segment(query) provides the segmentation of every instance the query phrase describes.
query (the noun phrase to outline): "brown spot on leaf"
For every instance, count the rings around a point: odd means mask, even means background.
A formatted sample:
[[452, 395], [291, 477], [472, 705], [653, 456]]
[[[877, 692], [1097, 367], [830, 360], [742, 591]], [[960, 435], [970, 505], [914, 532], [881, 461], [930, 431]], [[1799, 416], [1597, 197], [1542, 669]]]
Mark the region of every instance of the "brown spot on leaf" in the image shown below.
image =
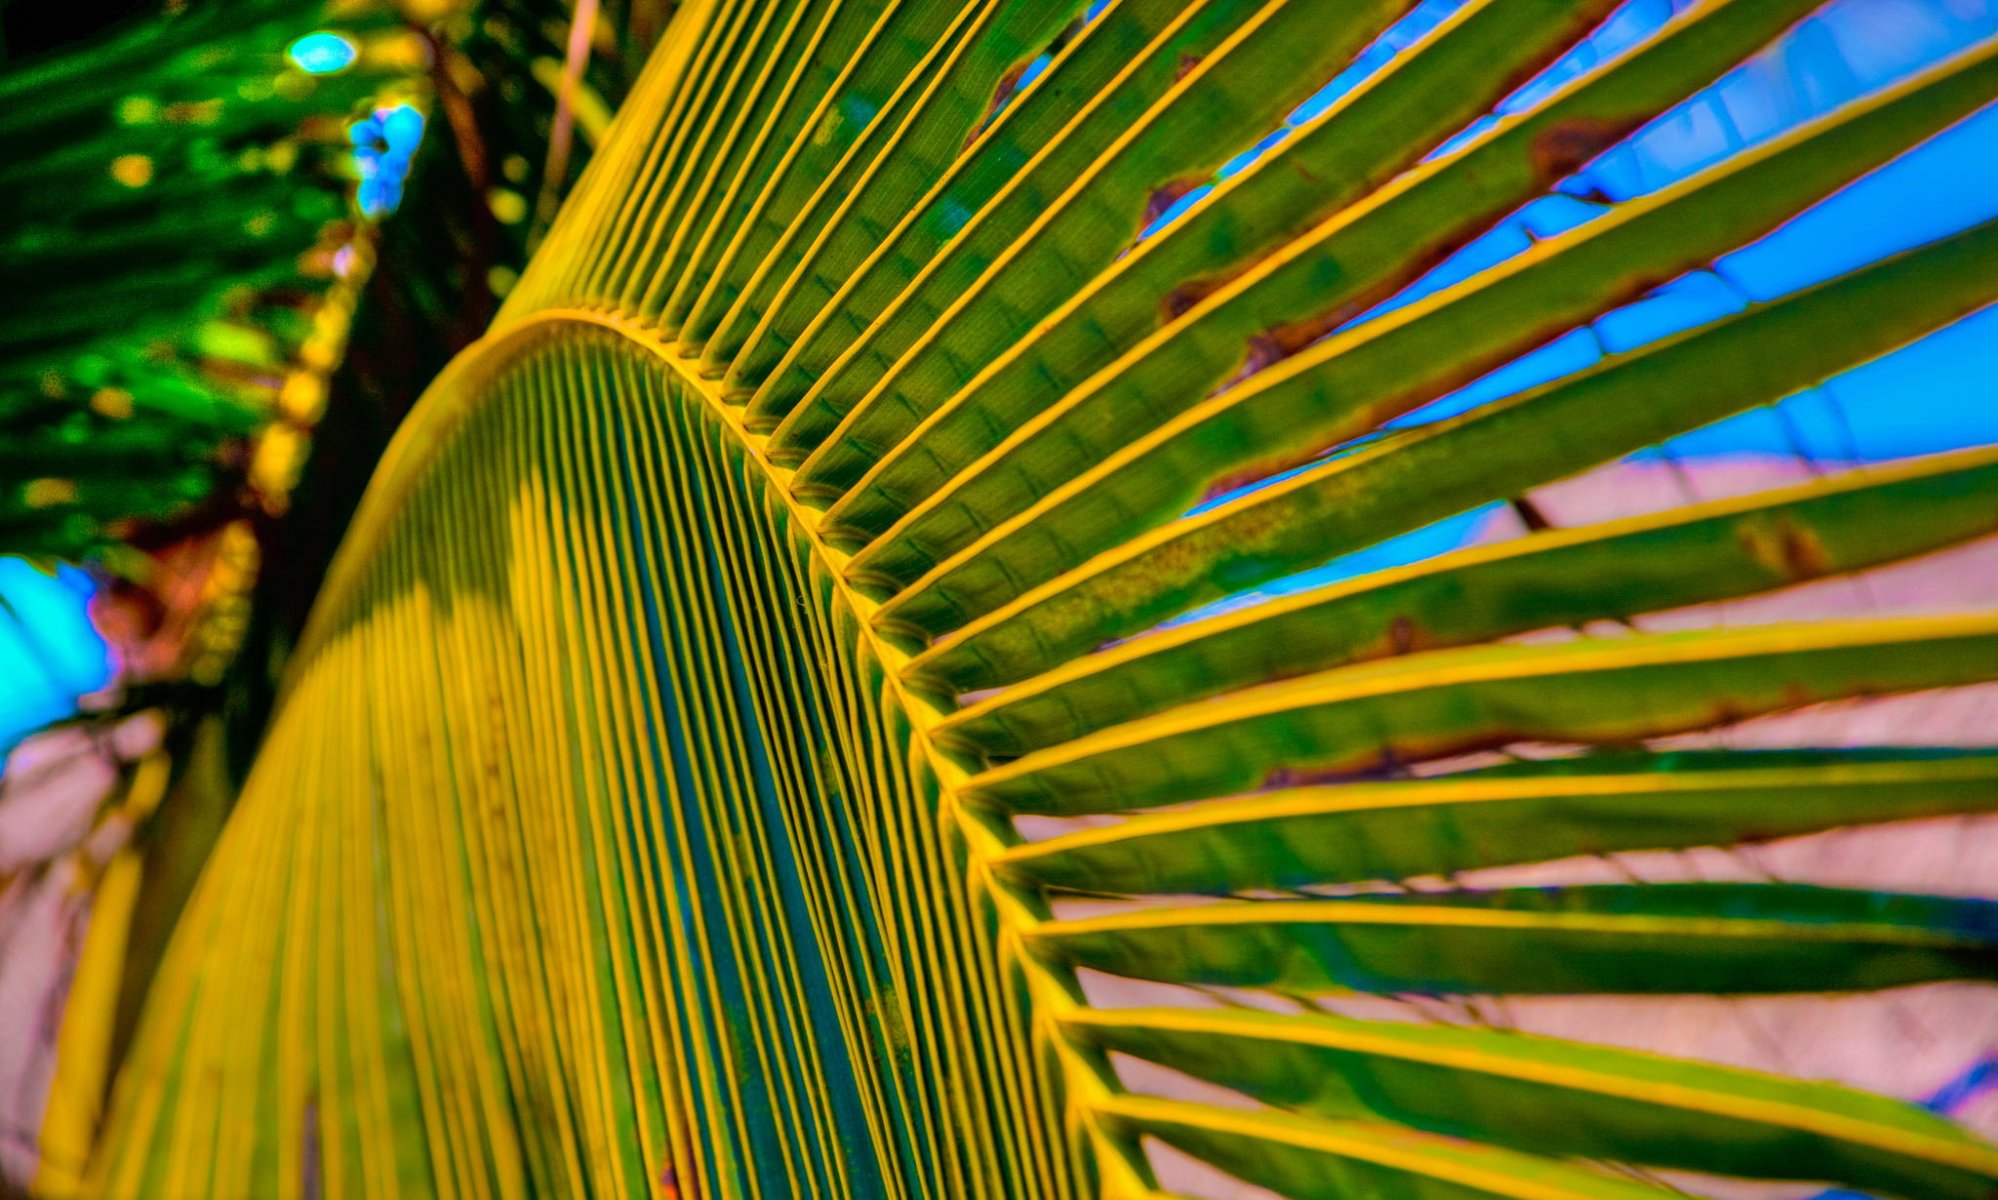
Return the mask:
[[1830, 561], [1822, 542], [1813, 530], [1785, 518], [1779, 525], [1779, 535], [1784, 563], [1790, 574], [1800, 579], [1820, 577], [1830, 570]]
[[967, 132], [960, 146], [960, 153], [978, 140], [997, 113], [1015, 94], [1029, 64], [1021, 62], [1002, 76], [979, 119]]
[[1814, 530], [1785, 517], [1777, 519], [1773, 526], [1760, 522], [1745, 524], [1737, 535], [1745, 551], [1760, 564], [1786, 578], [1803, 580], [1821, 577], [1832, 570], [1833, 564], [1821, 540]]
[[1253, 335], [1249, 340], [1247, 353], [1238, 379], [1256, 374], [1293, 353], [1280, 338], [1269, 333]]
[[1190, 281], [1167, 293], [1161, 305], [1162, 324], [1168, 324], [1182, 316], [1224, 285], [1225, 280], [1216, 278]]
[[1521, 520], [1526, 529], [1531, 532], [1541, 532], [1553, 528], [1553, 524], [1530, 498], [1522, 496], [1512, 499], [1509, 503]]
[[1138, 233], [1148, 228], [1176, 202], [1199, 186], [1202, 180], [1180, 179], [1171, 181], [1154, 190], [1148, 200], [1143, 218], [1138, 227]]
[[1588, 118], [1573, 118], [1556, 123], [1535, 137], [1528, 151], [1530, 162], [1542, 178], [1553, 180], [1572, 174], [1618, 141], [1625, 131], [1622, 126]]

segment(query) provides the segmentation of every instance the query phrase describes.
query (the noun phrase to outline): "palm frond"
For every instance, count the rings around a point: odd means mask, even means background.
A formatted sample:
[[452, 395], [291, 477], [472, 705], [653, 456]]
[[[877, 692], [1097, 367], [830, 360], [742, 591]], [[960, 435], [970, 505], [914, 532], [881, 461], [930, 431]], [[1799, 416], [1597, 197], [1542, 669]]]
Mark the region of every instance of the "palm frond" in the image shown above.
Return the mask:
[[[1828, 1035], [1757, 1028], [1773, 1051], [1695, 1054], [1631, 1014], [1687, 1012], [1715, 1027], [1821, 1003], [1823, 1022], [1991, 996], [1998, 910], [1972, 879], [1851, 868], [1765, 869], [1812, 838], [1989, 837], [1993, 756], [1931, 715], [1998, 680], [1998, 619], [1989, 603], [1880, 602], [1873, 588], [1989, 549], [1994, 452], [1970, 439], [1905, 463], [1799, 455], [1776, 485], [1679, 496], [1573, 521], [1547, 517], [1550, 494], [1613, 496], [1693, 431], [1765, 410], [1963, 327], [1998, 298], [1998, 225], [1970, 218], [1635, 339], [1600, 329], [1961, 127], [1998, 95], [1998, 40], [1978, 35], [1661, 185], [1610, 193], [1587, 172], [1772, 44], [1779, 55], [1831, 11], [1813, 3], [1713, 0], [1629, 33], [1633, 10], [1579, 0], [774, 4], [713, 0], [684, 6], [495, 327], [433, 385], [383, 463], [300, 645], [269, 740], [154, 989], [88, 1184], [92, 1195], [1222, 1196], [1642, 1197], [1791, 1180], [1923, 1200], [1998, 1188], [1998, 1146], [1913, 1103], [1927, 1082], [1792, 1061]], [[1436, 275], [1551, 189], [1583, 218], [1507, 258]], [[1483, 511], [1520, 526], [1376, 567], [1356, 557]], [[1487, 382], [1579, 329], [1601, 343], [1590, 361], [1501, 388]], [[1972, 1030], [1932, 1036], [1941, 1053], [1974, 1054]]]

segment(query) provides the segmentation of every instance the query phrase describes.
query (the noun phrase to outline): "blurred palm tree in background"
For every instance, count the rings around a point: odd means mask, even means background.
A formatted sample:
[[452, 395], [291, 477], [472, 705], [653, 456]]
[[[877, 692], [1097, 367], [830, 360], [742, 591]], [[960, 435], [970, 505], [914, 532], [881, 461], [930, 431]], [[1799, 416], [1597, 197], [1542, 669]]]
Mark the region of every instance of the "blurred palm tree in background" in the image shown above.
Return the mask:
[[0, 1168], [17, 1183], [31, 1177], [63, 998], [103, 871], [122, 855], [109, 930], [137, 920], [112, 984], [121, 1047], [152, 965], [256, 747], [275, 676], [370, 469], [420, 387], [485, 325], [673, 9], [666, 0], [590, 5], [582, 40], [567, 3], [104, 2], [0, 8], [4, 196], [0, 209], [0, 556], [0, 608], [0, 755], [39, 724], [90, 710], [17, 754], [0, 777], [0, 992], [10, 1013], [0, 1054]]
[[5, 1163], [46, 1195], [1459, 1197], [1988, 1197], [1998, 1192], [1998, 817], [1998, 408], [1998, 8], [1985, 0], [831, 0], [302, 6], [157, 12], [83, 39], [9, 22], [7, 277], [39, 298], [0, 318], [6, 549], [90, 564], [126, 675], [98, 716], [15, 758], [0, 807], [59, 814], [7, 894], [76, 941], [51, 975]]

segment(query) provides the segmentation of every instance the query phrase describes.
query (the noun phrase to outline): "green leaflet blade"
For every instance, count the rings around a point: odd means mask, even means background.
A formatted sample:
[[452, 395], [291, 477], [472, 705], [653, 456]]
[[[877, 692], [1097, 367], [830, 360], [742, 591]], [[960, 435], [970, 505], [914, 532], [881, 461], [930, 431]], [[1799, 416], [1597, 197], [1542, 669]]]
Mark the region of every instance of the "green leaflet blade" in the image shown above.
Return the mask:
[[1762, 994], [1870, 990], [1943, 980], [1998, 978], [1998, 902], [1774, 884], [1687, 883], [1393, 894], [1353, 898], [1238, 902], [1179, 908], [1143, 908], [1109, 915], [1048, 922], [1029, 934], [1031, 948], [1069, 966], [1162, 982], [1260, 988], [1305, 995], [1331, 992], [1550, 995], [1613, 994]]
[[1578, 1166], [1376, 1124], [1322, 1121], [1273, 1112], [1248, 1112], [1143, 1097], [1121, 1096], [1097, 1102], [1095, 1113], [1114, 1130], [1133, 1138], [1146, 1134], [1255, 1184], [1296, 1200], [1346, 1200], [1358, 1196], [1393, 1197], [1397, 1200], [1666, 1200], [1682, 1193], [1599, 1173]]
[[1341, 669], [1181, 708], [1040, 751], [972, 777], [964, 792], [974, 802], [1014, 811], [1074, 814], [1140, 808], [1246, 791], [1311, 775], [1343, 774], [1525, 741], [1626, 745], [1825, 701], [1982, 682], [1998, 677], [1998, 614], [1957, 617], [1880, 619], [1572, 640], [1560, 644], [1492, 646], [1440, 651]]
[[1273, 1105], [1325, 1118], [1387, 1122], [1542, 1154], [1626, 1162], [1742, 1177], [1814, 1181], [1921, 1200], [1980, 1200], [1998, 1184], [1998, 1148], [1912, 1105], [1840, 1086], [1511, 1032], [1357, 1020], [1327, 1015], [1290, 1017], [1256, 1011], [1149, 1010], [1077, 1011], [1062, 1023], [1073, 1036], [1102, 1049], [1127, 1053], [1248, 1094]]
[[1985, 812], [1998, 806], [1998, 753], [1939, 756], [1934, 751], [1824, 752], [1807, 765], [1796, 756], [1743, 752], [1708, 759], [1695, 769], [1673, 771], [1655, 759], [1619, 759], [1621, 770], [1592, 774], [1566, 769], [1544, 774], [1526, 768], [1497, 775], [1301, 789], [1198, 804], [1015, 847], [994, 861], [999, 873], [1018, 882], [1089, 891], [1161, 894], [1241, 892], [1319, 884], [1401, 879], [1618, 851], [1734, 845], [1852, 825]]

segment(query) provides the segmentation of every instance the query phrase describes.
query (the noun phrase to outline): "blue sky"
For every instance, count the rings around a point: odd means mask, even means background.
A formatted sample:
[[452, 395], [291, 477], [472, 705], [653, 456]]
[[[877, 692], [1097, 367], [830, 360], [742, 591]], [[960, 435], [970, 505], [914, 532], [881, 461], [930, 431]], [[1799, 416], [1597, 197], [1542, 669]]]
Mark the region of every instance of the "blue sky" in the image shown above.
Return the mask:
[[53, 578], [20, 559], [0, 557], [0, 756], [30, 730], [75, 712], [77, 697], [100, 688], [108, 681], [111, 667], [107, 648], [90, 624], [86, 608], [95, 586], [84, 572], [64, 566]]

